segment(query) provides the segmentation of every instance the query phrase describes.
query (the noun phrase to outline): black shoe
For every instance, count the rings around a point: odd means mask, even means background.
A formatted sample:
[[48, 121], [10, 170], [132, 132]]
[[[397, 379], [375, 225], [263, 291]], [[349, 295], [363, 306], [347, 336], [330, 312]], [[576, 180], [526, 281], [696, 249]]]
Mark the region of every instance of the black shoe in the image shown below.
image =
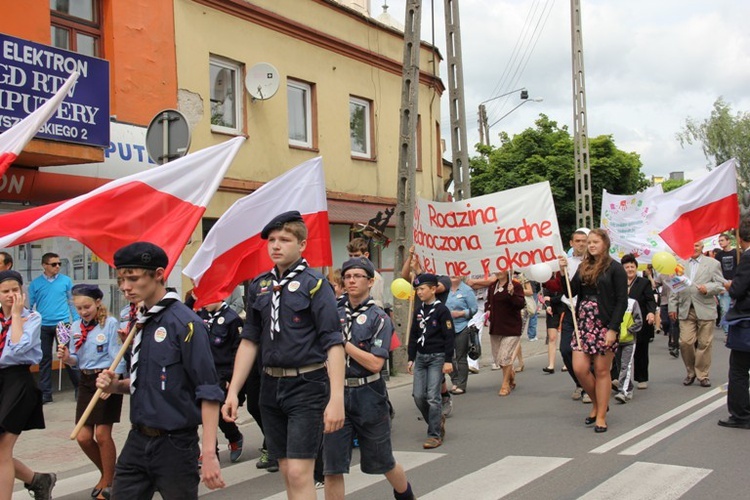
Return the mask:
[[596, 433], [602, 433], [607, 432], [608, 428], [607, 426], [596, 426], [595, 425], [594, 430]]
[[750, 421], [739, 420], [731, 416], [727, 418], [719, 420], [718, 423], [719, 426], [732, 428], [745, 429], [750, 429]]
[[56, 482], [56, 474], [52, 473], [34, 473], [33, 479], [31, 484], [25, 483], [24, 485], [35, 500], [51, 500], [51, 492]]
[[590, 417], [586, 417], [584, 421], [585, 425], [590, 425], [596, 422], [596, 417], [592, 417], [588, 416]]
[[670, 348], [669, 350], [669, 354], [674, 358], [678, 358], [679, 356], [679, 350], [676, 348]]
[[683, 381], [683, 385], [688, 386], [692, 385], [695, 381], [696, 380], [696, 376], [686, 376], [684, 380]]
[[541, 370], [546, 373], [551, 374], [555, 373], [555, 369], [553, 368], [545, 367]]

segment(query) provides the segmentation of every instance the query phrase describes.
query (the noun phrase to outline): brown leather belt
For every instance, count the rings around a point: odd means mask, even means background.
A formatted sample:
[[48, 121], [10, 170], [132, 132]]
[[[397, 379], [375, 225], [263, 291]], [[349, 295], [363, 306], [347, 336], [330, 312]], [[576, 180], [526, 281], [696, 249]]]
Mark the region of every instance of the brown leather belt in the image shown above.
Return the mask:
[[133, 424], [132, 429], [147, 437], [158, 437], [165, 436], [173, 434], [184, 434], [193, 432], [197, 432], [197, 428], [195, 427], [186, 428], [169, 431], [150, 427], [142, 425]]
[[312, 364], [297, 368], [268, 367], [263, 368], [264, 373], [272, 377], [278, 378], [285, 377], [292, 377], [318, 370], [324, 368], [325, 364], [323, 361], [319, 363]]

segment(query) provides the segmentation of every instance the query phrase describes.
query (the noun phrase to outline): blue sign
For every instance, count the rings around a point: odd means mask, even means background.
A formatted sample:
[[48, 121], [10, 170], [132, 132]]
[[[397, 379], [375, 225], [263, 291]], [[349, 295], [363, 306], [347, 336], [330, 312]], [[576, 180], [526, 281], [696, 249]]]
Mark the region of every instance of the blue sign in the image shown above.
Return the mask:
[[0, 132], [6, 130], [35, 110], [55, 94], [72, 72], [78, 71], [80, 76], [56, 112], [35, 137], [88, 145], [108, 147], [110, 143], [109, 80], [109, 65], [108, 61], [28, 41], [0, 33]]

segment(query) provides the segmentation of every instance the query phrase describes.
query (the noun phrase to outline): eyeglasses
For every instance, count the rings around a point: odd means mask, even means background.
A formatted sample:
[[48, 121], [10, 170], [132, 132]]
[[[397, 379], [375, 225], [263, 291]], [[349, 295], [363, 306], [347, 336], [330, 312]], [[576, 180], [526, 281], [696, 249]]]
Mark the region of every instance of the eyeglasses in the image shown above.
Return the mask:
[[49, 263], [45, 264], [54, 267], [59, 267], [61, 266], [61, 262], [55, 262], [53, 263]]
[[348, 274], [343, 276], [343, 280], [350, 280], [365, 279], [369, 279], [369, 276], [360, 274]]

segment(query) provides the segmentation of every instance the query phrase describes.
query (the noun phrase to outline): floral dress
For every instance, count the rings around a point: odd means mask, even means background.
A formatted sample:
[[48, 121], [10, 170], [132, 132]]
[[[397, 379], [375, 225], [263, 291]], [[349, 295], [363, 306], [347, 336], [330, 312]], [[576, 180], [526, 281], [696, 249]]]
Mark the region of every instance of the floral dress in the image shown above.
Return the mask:
[[572, 350], [581, 351], [590, 355], [598, 354], [602, 355], [609, 351], [616, 352], [618, 345], [617, 339], [611, 346], [606, 346], [606, 335], [608, 330], [607, 326], [603, 324], [599, 317], [599, 306], [596, 293], [596, 288], [584, 285], [579, 296], [576, 310], [580, 341], [580, 349], [575, 334], [571, 342]]

